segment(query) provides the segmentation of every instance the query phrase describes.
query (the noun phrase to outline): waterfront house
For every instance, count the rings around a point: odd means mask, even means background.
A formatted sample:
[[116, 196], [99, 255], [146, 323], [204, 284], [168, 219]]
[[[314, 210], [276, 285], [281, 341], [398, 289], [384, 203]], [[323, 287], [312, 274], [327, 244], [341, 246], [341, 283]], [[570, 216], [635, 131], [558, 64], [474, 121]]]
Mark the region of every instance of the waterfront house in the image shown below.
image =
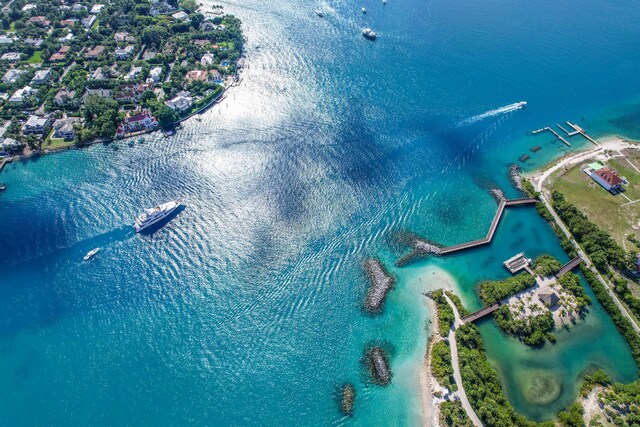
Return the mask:
[[55, 105], [60, 106], [62, 106], [66, 104], [72, 100], [75, 95], [75, 91], [69, 91], [67, 87], [62, 87], [56, 94], [53, 101]]
[[50, 63], [51, 62], [57, 62], [64, 61], [70, 49], [70, 47], [66, 45], [62, 46], [60, 49], [49, 58]]
[[193, 103], [193, 99], [189, 91], [182, 91], [177, 93], [175, 97], [170, 100], [165, 102], [165, 105], [177, 112], [184, 112], [188, 110], [192, 107]]
[[204, 20], [200, 25], [199, 30], [205, 32], [212, 31], [215, 29], [215, 25], [211, 22], [207, 20]]
[[37, 71], [36, 72], [31, 80], [31, 84], [37, 85], [39, 84], [43, 84], [50, 80], [51, 76], [51, 70], [49, 69], [42, 69]]
[[54, 130], [53, 137], [56, 138], [61, 138], [67, 140], [73, 140], [75, 137], [75, 133], [74, 124], [81, 124], [81, 119], [77, 118], [66, 118], [64, 119], [60, 119], [55, 121], [53, 125]]
[[212, 82], [222, 85], [224, 84], [224, 80], [222, 75], [216, 70], [211, 70], [209, 73], [209, 80]]
[[156, 67], [152, 69], [151, 68], [149, 75], [149, 76], [153, 81], [155, 84], [160, 83], [162, 74], [162, 68], [160, 67]]
[[93, 48], [89, 50], [84, 54], [85, 58], [90, 59], [95, 59], [105, 51], [105, 50], [104, 46], [100, 45], [98, 45]]
[[3, 54], [0, 58], [0, 60], [10, 62], [16, 62], [20, 60], [21, 56], [22, 55], [18, 52], [8, 52]]
[[33, 134], [42, 135], [47, 132], [48, 132], [51, 127], [52, 120], [48, 118], [31, 115], [23, 126], [22, 131], [24, 135]]
[[124, 118], [124, 127], [126, 131], [130, 132], [134, 132], [144, 130], [150, 130], [155, 128], [158, 126], [158, 122], [152, 115], [149, 110], [144, 110], [138, 114]]
[[17, 151], [21, 150], [23, 148], [23, 144], [12, 138], [4, 138], [2, 142], [1, 144], [0, 142], [0, 149], [3, 151], [9, 151], [7, 152]]
[[96, 22], [97, 18], [95, 15], [91, 15], [81, 20], [82, 25], [87, 29], [87, 30], [91, 28], [94, 23]]
[[9, 98], [8, 102], [15, 105], [24, 104], [35, 92], [30, 86], [26, 86], [22, 88], [15, 91], [13, 95]]
[[120, 48], [116, 49], [114, 53], [117, 59], [121, 60], [125, 60], [129, 58], [134, 50], [134, 46], [132, 45], [128, 45], [123, 48]]
[[25, 73], [25, 71], [23, 70], [13, 69], [9, 69], [2, 78], [2, 82], [5, 83], [12, 84], [10, 83], [15, 83], [21, 75]]
[[597, 162], [593, 162], [584, 168], [582, 170], [606, 190], [615, 195], [625, 190], [622, 185], [627, 183], [625, 179], [621, 178], [614, 170]]

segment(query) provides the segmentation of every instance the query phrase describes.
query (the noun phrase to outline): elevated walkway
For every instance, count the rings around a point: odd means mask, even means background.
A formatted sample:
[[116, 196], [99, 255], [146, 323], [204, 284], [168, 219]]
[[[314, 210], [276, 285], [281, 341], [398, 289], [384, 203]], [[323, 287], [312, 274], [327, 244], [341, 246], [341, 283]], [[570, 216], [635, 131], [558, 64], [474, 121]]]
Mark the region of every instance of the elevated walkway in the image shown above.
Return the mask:
[[461, 321], [463, 323], [468, 323], [473, 322], [486, 316], [489, 315], [500, 308], [502, 302], [497, 302], [487, 306], [486, 306], [462, 318]]

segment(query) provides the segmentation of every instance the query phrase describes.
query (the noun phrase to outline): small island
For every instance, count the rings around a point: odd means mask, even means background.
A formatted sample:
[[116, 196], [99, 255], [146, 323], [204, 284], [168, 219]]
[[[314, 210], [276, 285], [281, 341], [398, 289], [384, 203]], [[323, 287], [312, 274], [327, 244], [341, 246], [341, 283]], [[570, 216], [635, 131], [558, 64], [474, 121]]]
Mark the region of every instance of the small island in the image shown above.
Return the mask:
[[478, 284], [478, 293], [485, 304], [503, 303], [493, 315], [499, 327], [506, 333], [520, 339], [527, 345], [537, 347], [544, 345], [546, 341], [555, 342], [555, 337], [552, 332], [557, 328], [574, 323], [582, 317], [591, 302], [580, 283], [580, 278], [570, 271], [557, 278], [557, 274], [563, 265], [550, 255], [541, 255], [525, 271], [501, 281], [488, 281]]
[[202, 13], [196, 0], [155, 0], [134, 2], [122, 0], [101, 3], [94, 0], [79, 2], [54, 2], [50, 0], [34, 0], [30, 2], [11, 2], [2, 10], [0, 56], [0, 156], [9, 159], [120, 138], [130, 137], [157, 130], [165, 129], [205, 109], [221, 98], [225, 88], [235, 84], [244, 41], [240, 19], [224, 13], [221, 6], [214, 6], [210, 12]]

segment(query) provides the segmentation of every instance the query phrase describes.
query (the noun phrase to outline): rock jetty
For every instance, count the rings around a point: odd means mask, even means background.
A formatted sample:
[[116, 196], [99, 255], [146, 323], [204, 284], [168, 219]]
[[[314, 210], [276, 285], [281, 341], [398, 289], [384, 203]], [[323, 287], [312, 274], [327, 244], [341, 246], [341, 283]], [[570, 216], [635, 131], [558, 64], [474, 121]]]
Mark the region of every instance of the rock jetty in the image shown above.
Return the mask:
[[389, 363], [388, 358], [383, 348], [379, 346], [373, 346], [366, 350], [365, 355], [365, 362], [367, 366], [370, 378], [374, 384], [385, 387], [390, 384], [392, 376]]
[[384, 302], [389, 291], [392, 289], [395, 282], [395, 278], [387, 273], [382, 263], [378, 259], [370, 258], [364, 262], [364, 267], [367, 273], [370, 285], [364, 302], [364, 307], [367, 312], [375, 314], [380, 313], [382, 310]]
[[352, 383], [347, 383], [342, 385], [341, 390], [341, 397], [340, 408], [342, 413], [347, 416], [353, 416], [353, 413], [355, 401], [355, 388]]

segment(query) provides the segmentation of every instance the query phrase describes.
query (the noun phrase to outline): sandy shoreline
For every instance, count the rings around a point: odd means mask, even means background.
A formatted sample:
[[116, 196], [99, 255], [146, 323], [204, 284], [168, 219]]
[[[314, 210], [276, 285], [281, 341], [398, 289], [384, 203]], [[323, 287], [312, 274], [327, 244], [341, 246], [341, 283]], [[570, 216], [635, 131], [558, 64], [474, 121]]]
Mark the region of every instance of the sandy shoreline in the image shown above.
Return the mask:
[[452, 275], [442, 268], [434, 266], [428, 266], [420, 269], [420, 271], [413, 280], [415, 285], [419, 288], [423, 304], [426, 306], [429, 313], [429, 318], [433, 322], [425, 324], [425, 332], [427, 335], [426, 347], [422, 363], [417, 371], [421, 405], [421, 417], [423, 426], [438, 426], [439, 411], [438, 408], [440, 406], [434, 403], [433, 394], [438, 384], [436, 380], [431, 373], [430, 365], [431, 359], [431, 351], [433, 346], [439, 339], [438, 322], [433, 321], [436, 316], [436, 305], [432, 300], [424, 295], [426, 292], [437, 289], [441, 289], [453, 291], [457, 294], [457, 284]]

